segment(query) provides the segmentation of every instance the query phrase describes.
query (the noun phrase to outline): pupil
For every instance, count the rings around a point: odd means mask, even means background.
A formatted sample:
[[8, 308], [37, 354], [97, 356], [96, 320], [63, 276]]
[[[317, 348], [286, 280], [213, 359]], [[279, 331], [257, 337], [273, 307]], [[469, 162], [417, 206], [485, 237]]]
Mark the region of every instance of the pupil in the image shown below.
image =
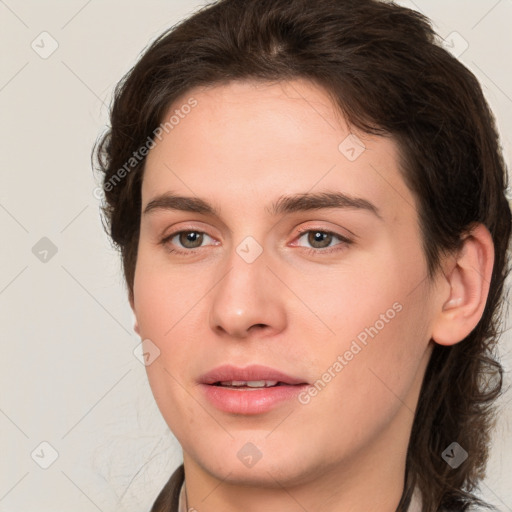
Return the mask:
[[186, 233], [182, 233], [180, 242], [186, 247], [191, 248], [199, 247], [201, 245], [202, 239], [202, 234], [195, 232], [184, 232]]
[[310, 237], [309, 243], [310, 241], [311, 245], [315, 246], [315, 244], [320, 243], [320, 247], [325, 247], [329, 246], [330, 240], [332, 236], [326, 233], [320, 232], [311, 232], [309, 239]]

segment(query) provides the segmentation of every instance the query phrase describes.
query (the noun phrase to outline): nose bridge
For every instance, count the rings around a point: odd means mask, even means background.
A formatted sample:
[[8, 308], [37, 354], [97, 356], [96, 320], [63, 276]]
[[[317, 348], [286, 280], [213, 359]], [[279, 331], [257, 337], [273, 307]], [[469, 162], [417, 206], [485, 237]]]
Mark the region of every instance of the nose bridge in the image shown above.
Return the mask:
[[220, 330], [237, 337], [246, 337], [252, 326], [266, 326], [273, 329], [282, 329], [284, 320], [284, 312], [279, 301], [279, 297], [276, 293], [276, 283], [270, 283], [273, 276], [267, 267], [268, 257], [261, 244], [252, 236], [246, 236], [240, 243], [232, 248], [222, 277], [213, 291], [210, 315], [211, 329]]

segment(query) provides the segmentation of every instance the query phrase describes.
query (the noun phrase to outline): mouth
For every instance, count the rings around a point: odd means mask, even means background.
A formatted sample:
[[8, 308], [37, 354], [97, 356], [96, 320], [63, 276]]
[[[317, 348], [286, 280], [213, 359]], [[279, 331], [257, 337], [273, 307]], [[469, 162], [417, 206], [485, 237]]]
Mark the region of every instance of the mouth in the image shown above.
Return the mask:
[[250, 415], [261, 414], [277, 407], [281, 404], [292, 401], [303, 390], [310, 384], [300, 377], [294, 377], [272, 368], [258, 365], [254, 365], [243, 368], [226, 365], [214, 369], [203, 376], [200, 380], [201, 387], [207, 400], [216, 408], [226, 413]]

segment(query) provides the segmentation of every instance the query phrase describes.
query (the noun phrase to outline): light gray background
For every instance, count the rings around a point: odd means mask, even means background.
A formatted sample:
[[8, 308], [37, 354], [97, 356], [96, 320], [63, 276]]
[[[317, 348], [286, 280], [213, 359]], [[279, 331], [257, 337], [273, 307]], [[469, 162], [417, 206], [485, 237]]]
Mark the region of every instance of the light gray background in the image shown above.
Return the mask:
[[[108, 1], [92, 0], [44, 1], [0, 0], [0, 39], [2, 58], [0, 69], [0, 223], [2, 245], [0, 267], [0, 322], [2, 333], [0, 416], [1, 451], [0, 466], [0, 511], [147, 511], [172, 470], [182, 461], [180, 449], [159, 413], [147, 383], [145, 369], [132, 352], [140, 340], [133, 331], [133, 317], [126, 298], [119, 260], [102, 229], [95, 189], [98, 185], [90, 168], [90, 150], [106, 121], [113, 86], [134, 63], [145, 46], [167, 28], [205, 3], [194, 0]], [[452, 51], [476, 74], [497, 117], [507, 163], [512, 161], [512, 73], [509, 65], [512, 46], [512, 0], [417, 0], [400, 2], [428, 14]], [[503, 409], [494, 437], [492, 457], [482, 495], [503, 511], [512, 511], [512, 444], [511, 440], [512, 390], [502, 398]], [[506, 385], [510, 387], [511, 343], [509, 330], [501, 346], [506, 373]], [[44, 254], [48, 238], [57, 247], [57, 254]], [[47, 59], [39, 55], [50, 50], [53, 39], [59, 46]], [[59, 456], [46, 470], [40, 467], [52, 462], [53, 449]]]

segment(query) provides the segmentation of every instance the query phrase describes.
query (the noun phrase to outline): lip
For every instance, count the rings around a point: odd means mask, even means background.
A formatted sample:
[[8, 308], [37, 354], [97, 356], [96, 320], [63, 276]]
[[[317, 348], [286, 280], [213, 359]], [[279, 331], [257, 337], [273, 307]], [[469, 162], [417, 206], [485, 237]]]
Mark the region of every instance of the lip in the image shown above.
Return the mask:
[[201, 384], [213, 384], [217, 382], [238, 380], [243, 381], [257, 381], [261, 380], [276, 381], [291, 385], [304, 384], [308, 383], [303, 379], [293, 377], [270, 367], [259, 365], [252, 365], [242, 368], [237, 367], [230, 365], [222, 365], [214, 369], [203, 375], [200, 379]]
[[[260, 365], [252, 365], [242, 368], [229, 365], [223, 365], [212, 370], [200, 378], [200, 386], [207, 400], [215, 407], [224, 412], [249, 415], [261, 414], [273, 409], [283, 403], [297, 398], [297, 395], [309, 385], [304, 379], [293, 377], [273, 368]], [[279, 381], [281, 385], [273, 387], [247, 389], [249, 388], [235, 389], [213, 385], [222, 381], [234, 381], [232, 380], [247, 381], [257, 381], [261, 380], [272, 381]]]

